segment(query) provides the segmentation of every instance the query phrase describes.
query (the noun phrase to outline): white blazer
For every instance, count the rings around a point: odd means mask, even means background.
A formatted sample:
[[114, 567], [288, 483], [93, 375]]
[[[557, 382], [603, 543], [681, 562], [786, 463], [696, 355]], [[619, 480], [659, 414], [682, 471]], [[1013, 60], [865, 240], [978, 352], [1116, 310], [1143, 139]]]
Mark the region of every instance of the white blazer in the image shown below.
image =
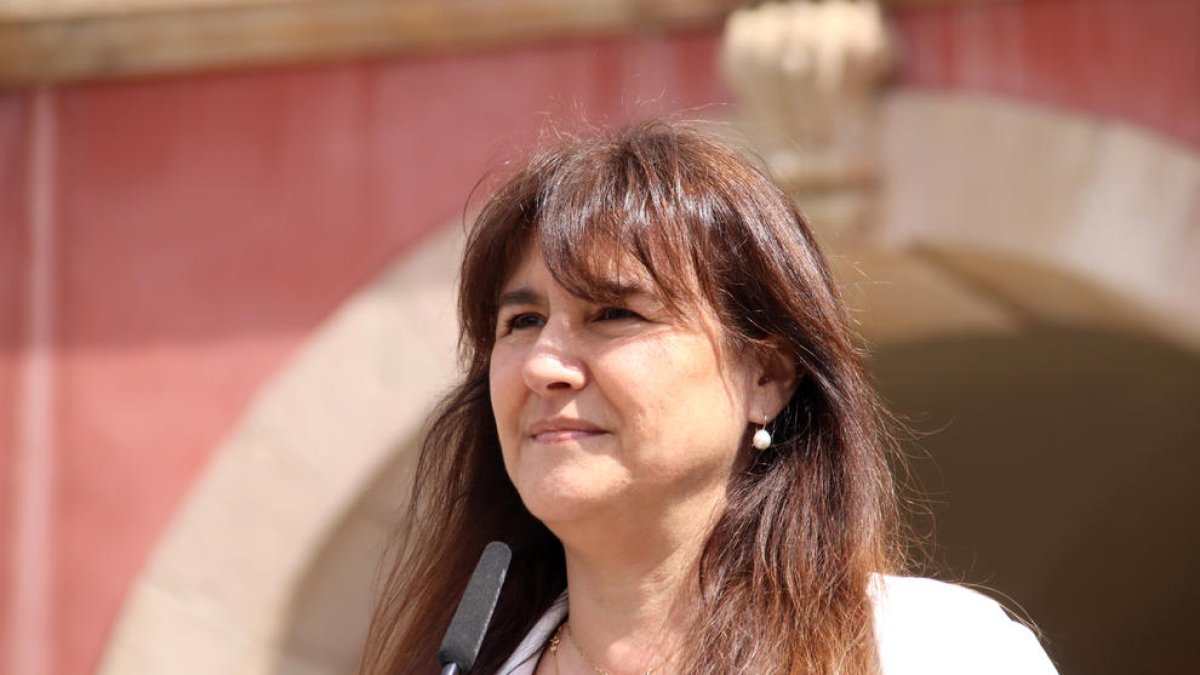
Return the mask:
[[[925, 578], [876, 575], [869, 590], [874, 608], [874, 621], [882, 675], [1058, 675], [1055, 667], [1029, 628], [1011, 619], [997, 602], [975, 591], [959, 586]], [[540, 651], [567, 614], [567, 598], [564, 593], [546, 612], [499, 671], [499, 675], [533, 675]]]

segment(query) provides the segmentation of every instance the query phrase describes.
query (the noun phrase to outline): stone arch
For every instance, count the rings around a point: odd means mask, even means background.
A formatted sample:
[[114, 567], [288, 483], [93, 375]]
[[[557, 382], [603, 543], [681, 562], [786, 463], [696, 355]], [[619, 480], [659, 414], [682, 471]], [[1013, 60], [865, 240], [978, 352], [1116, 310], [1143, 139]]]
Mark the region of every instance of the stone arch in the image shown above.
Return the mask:
[[918, 473], [937, 505], [940, 559], [954, 574], [1003, 589], [1043, 626], [1048, 647], [1066, 672], [1193, 672], [1200, 661], [1188, 637], [1200, 627], [1189, 611], [1198, 598], [1184, 571], [1200, 563], [1196, 526], [1186, 515], [1198, 507], [1194, 448], [1200, 437], [1193, 413], [1200, 401], [1200, 174], [1200, 154], [1149, 131], [1048, 108], [992, 98], [901, 91], [889, 95], [884, 104], [881, 218], [872, 240], [843, 248], [837, 259], [850, 304], [860, 306], [865, 336], [875, 347], [874, 369], [882, 390], [902, 413], [919, 416], [919, 430], [939, 432], [922, 441], [935, 462], [922, 464]]
[[951, 573], [1002, 589], [1046, 630], [1045, 641], [1065, 672], [1193, 672], [1200, 660], [1188, 637], [1200, 627], [1189, 611], [1198, 599], [1185, 571], [1200, 563], [1199, 531], [1187, 515], [1199, 507], [1194, 448], [1200, 437], [1194, 411], [1200, 400], [1200, 159], [1194, 151], [1142, 129], [1004, 100], [899, 91], [885, 101], [882, 219], [871, 238], [842, 247], [835, 258], [850, 304], [861, 309], [863, 333], [874, 348], [874, 370], [884, 394], [900, 412], [914, 415], [933, 463], [918, 463], [921, 482], [933, 491], [940, 559]]

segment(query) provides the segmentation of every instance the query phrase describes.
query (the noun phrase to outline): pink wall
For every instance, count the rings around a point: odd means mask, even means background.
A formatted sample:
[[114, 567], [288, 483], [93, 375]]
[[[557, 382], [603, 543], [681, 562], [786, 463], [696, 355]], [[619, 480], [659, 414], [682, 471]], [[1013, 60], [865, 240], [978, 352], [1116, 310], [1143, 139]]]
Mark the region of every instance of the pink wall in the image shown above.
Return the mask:
[[1200, 148], [1200, 3], [1195, 0], [1029, 0], [1025, 2], [992, 3], [899, 12], [891, 17], [901, 39], [904, 58], [900, 82], [907, 86], [979, 92], [1019, 98], [1088, 112], [1154, 129]]
[[[722, 101], [714, 73], [715, 35], [710, 33], [562, 43], [450, 57], [369, 62], [63, 87], [52, 92], [57, 148], [54, 182], [56, 395], [51, 557], [51, 673], [74, 675], [93, 672], [126, 592], [187, 490], [262, 383], [334, 308], [425, 233], [461, 213], [467, 195], [485, 170], [529, 144], [546, 118], [611, 122]], [[6, 478], [10, 457], [14, 342], [6, 337], [23, 318], [16, 296], [28, 223], [21, 216], [24, 129], [22, 96], [0, 99], [0, 291], [6, 310], [0, 318], [0, 409], [6, 413], [0, 479]], [[15, 635], [20, 645], [36, 643], [36, 627], [20, 625]], [[0, 516], [12, 505], [4, 489]]]

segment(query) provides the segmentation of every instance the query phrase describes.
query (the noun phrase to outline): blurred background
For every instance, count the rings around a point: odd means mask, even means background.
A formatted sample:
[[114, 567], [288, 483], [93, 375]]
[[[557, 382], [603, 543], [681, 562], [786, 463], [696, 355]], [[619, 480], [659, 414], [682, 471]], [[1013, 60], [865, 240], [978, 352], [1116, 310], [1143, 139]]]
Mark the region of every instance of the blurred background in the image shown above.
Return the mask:
[[1035, 623], [1063, 673], [1200, 673], [1200, 583], [1200, 169], [1200, 3], [1196, 0], [898, 0], [772, 4], [706, 0], [11, 0], [0, 4], [0, 672], [22, 675], [159, 674], [329, 675], [350, 670], [364, 630], [377, 557], [403, 503], [413, 450], [430, 405], [455, 375], [453, 292], [463, 222], [511, 160], [554, 134], [664, 115], [712, 120], [744, 141], [798, 199], [828, 249], [886, 399], [920, 434], [908, 447], [936, 517], [924, 523], [936, 551], [929, 572], [980, 586]]

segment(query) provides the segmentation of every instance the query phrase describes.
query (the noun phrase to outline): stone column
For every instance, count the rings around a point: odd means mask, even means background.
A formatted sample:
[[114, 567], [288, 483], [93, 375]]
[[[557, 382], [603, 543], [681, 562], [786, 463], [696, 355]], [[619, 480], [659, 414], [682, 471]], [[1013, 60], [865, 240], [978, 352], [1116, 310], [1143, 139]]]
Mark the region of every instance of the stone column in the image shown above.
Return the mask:
[[871, 236], [875, 229], [878, 176], [878, 92], [892, 62], [893, 52], [880, 8], [875, 2], [842, 0], [804, 1], [770, 4], [735, 12], [726, 23], [721, 60], [723, 74], [737, 98], [742, 126], [779, 182], [797, 198], [822, 240], [841, 247]]

